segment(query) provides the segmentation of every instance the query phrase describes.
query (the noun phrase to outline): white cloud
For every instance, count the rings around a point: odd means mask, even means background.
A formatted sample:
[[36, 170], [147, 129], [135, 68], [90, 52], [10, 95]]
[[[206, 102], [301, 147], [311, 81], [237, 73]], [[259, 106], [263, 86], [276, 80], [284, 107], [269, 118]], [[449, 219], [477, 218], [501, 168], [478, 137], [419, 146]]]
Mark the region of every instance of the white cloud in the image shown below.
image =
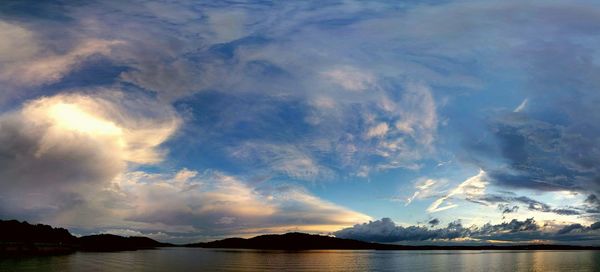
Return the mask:
[[[20, 218], [80, 229], [101, 229], [114, 233], [136, 234], [140, 230], [163, 237], [157, 230], [193, 234], [219, 235], [253, 232], [283, 231], [292, 229], [316, 232], [327, 232], [370, 219], [367, 215], [353, 211], [316, 197], [299, 187], [254, 188], [235, 177], [218, 172], [205, 172], [201, 174], [186, 168], [172, 174], [155, 174], [131, 170], [135, 165], [158, 163], [164, 157], [159, 145], [173, 135], [181, 121], [171, 109], [140, 97], [133, 100], [118, 92], [105, 90], [89, 94], [59, 95], [32, 100], [16, 111], [0, 116], [0, 173], [3, 177], [0, 213], [5, 215], [18, 214]], [[309, 160], [300, 155], [282, 157], [287, 160], [277, 164], [276, 168], [291, 175], [315, 175], [315, 165]]]
[[46, 40], [37, 32], [18, 24], [10, 23], [0, 20], [0, 37], [4, 37], [0, 43], [0, 83], [3, 89], [0, 95], [0, 104], [29, 95], [23, 92], [28, 89], [58, 82], [86, 60], [95, 55], [108, 56], [115, 47], [125, 44], [121, 41], [92, 38], [82, 38], [75, 41], [69, 41], [62, 44], [56, 45], [51, 41]]
[[1, 209], [4, 214], [20, 213], [26, 216], [51, 218], [60, 221], [56, 213], [85, 205], [86, 201], [110, 182], [115, 177], [127, 169], [128, 165], [156, 163], [161, 160], [164, 152], [158, 146], [173, 134], [180, 121], [171, 108], [156, 104], [150, 100], [139, 97], [132, 99], [119, 92], [104, 90], [95, 90], [95, 94], [73, 94], [44, 97], [27, 102], [20, 109], [0, 115], [0, 174], [4, 177], [0, 182], [2, 189], [0, 193]]
[[409, 83], [407, 87], [399, 108], [400, 112], [400, 119], [396, 122], [395, 127], [400, 131], [411, 136], [416, 141], [427, 146], [433, 142], [437, 128], [437, 123], [438, 119], [435, 102], [428, 86], [417, 83]]
[[524, 99], [513, 111], [514, 112], [521, 112], [526, 109], [528, 103], [528, 99]]
[[[213, 90], [237, 98], [245, 91], [278, 103], [285, 100], [311, 107], [306, 117], [299, 119], [312, 126], [301, 132], [302, 140], [290, 143], [304, 154], [275, 163], [276, 171], [297, 178], [315, 179], [330, 169], [339, 169], [354, 176], [359, 165], [376, 156], [385, 158], [372, 167], [373, 171], [400, 167], [415, 169], [421, 167], [419, 163], [431, 149], [436, 134], [437, 122], [435, 103], [427, 82], [428, 77], [412, 76], [412, 66], [398, 65], [398, 59], [383, 54], [378, 61], [372, 61], [373, 44], [363, 40], [359, 28], [348, 26], [346, 36], [339, 36], [334, 28], [324, 29], [311, 22], [319, 22], [324, 18], [342, 18], [366, 6], [350, 4], [324, 8], [315, 13], [314, 6], [308, 3], [284, 5], [293, 8], [293, 12], [285, 9], [268, 10], [248, 8], [244, 5], [224, 9], [218, 5], [205, 5], [193, 2], [163, 3], [154, 2], [135, 5], [120, 3], [97, 3], [74, 7], [68, 11], [78, 28], [86, 30], [64, 42], [67, 53], [54, 54], [69, 60], [65, 62], [70, 69], [55, 72], [48, 78], [61, 78], [88, 57], [97, 54], [105, 56], [119, 66], [128, 67], [115, 80], [132, 84], [154, 93], [164, 102], [173, 102], [205, 90]], [[240, 117], [252, 121], [262, 121], [266, 117], [256, 110]], [[91, 46], [85, 51], [88, 41], [116, 42], [104, 48]], [[364, 42], [367, 47], [363, 50], [350, 45]], [[323, 156], [331, 157], [327, 165], [319, 160]], [[39, 27], [45, 32], [52, 33], [53, 27]], [[329, 44], [342, 40], [339, 47], [333, 48]], [[367, 114], [373, 116], [372, 120], [360, 119]], [[411, 83], [413, 78], [424, 83]], [[368, 171], [361, 171], [360, 175], [368, 175]], [[352, 61], [343, 57], [353, 55]], [[117, 24], [120, 31], [113, 31]], [[376, 123], [385, 120], [385, 125]], [[108, 13], [103, 10], [115, 10]]]
[[311, 155], [300, 147], [294, 145], [265, 143], [257, 142], [247, 142], [231, 149], [231, 156], [239, 160], [244, 160], [259, 164], [268, 166], [265, 170], [272, 172], [270, 174], [282, 174], [293, 178], [309, 180], [314, 180], [318, 178], [330, 177], [333, 173], [332, 170], [318, 163]]
[[222, 43], [229, 42], [233, 40], [238, 39], [245, 36], [246, 34], [244, 27], [246, 12], [242, 10], [220, 9], [215, 9], [210, 11], [209, 16], [209, 22], [212, 28], [212, 32], [214, 33], [215, 43]]
[[436, 212], [442, 211], [454, 208], [459, 206], [456, 204], [448, 203], [442, 206], [445, 202], [449, 202], [449, 200], [455, 198], [459, 197], [468, 199], [472, 199], [484, 195], [486, 187], [488, 183], [486, 180], [486, 174], [482, 169], [478, 174], [474, 176], [469, 178], [450, 191], [449, 193], [442, 197], [436, 200], [428, 207], [427, 211], [431, 213]]
[[367, 139], [368, 138], [381, 137], [385, 136], [389, 129], [389, 127], [387, 123], [379, 123], [379, 124], [373, 127], [369, 128], [369, 129], [366, 134]]
[[349, 91], [354, 91], [354, 92], [367, 90], [376, 86], [376, 80], [374, 75], [368, 72], [362, 71], [356, 68], [348, 66], [342, 66], [323, 72], [322, 75], [329, 80], [338, 85]]
[[0, 67], [0, 81], [9, 86], [17, 87], [28, 86], [36, 86], [56, 82], [62, 78], [80, 63], [89, 57], [96, 54], [104, 55], [108, 55], [115, 46], [124, 44], [122, 41], [112, 40], [106, 40], [91, 38], [80, 41], [71, 49], [64, 53], [57, 52], [47, 48], [38, 40], [33, 32], [20, 26], [0, 21], [0, 33], [4, 38], [0, 45], [0, 63], [4, 64]]
[[155, 163], [161, 160], [162, 154], [156, 148], [174, 133], [180, 122], [173, 111], [168, 108], [162, 107], [166, 112], [157, 118], [147, 119], [136, 117], [146, 104], [137, 105], [130, 103], [128, 108], [118, 101], [125, 98], [122, 93], [108, 91], [103, 94], [94, 96], [77, 94], [56, 96], [38, 99], [27, 103], [21, 111], [21, 117], [37, 127], [48, 127], [40, 140], [40, 144], [35, 155], [38, 157], [69, 137], [84, 137], [92, 140], [101, 141], [110, 146], [111, 152], [116, 160], [137, 163]]
[[0, 40], [0, 63], [6, 64], [31, 57], [40, 51], [38, 44], [35, 41], [34, 33], [27, 29], [18, 25], [9, 23], [4, 21], [0, 21], [0, 36], [4, 38]]
[[409, 205], [413, 200], [417, 199], [421, 199], [428, 198], [434, 196], [439, 193], [440, 187], [441, 185], [446, 183], [446, 180], [425, 179], [421, 179], [415, 183], [415, 189], [417, 189], [413, 194], [413, 195], [406, 199], [406, 203], [405, 206]]
[[353, 211], [318, 198], [298, 187], [253, 188], [237, 178], [218, 172], [208, 172], [197, 174], [183, 182], [178, 179], [184, 172], [190, 173], [185, 169], [173, 175], [163, 174], [150, 174], [138, 171], [126, 173], [115, 180], [126, 201], [130, 202], [123, 216], [127, 221], [145, 223], [146, 227], [160, 225], [164, 228], [175, 230], [189, 228], [203, 230], [205, 235], [238, 234], [253, 230], [260, 232], [277, 231], [288, 229], [323, 232], [336, 230], [341, 226], [345, 226], [368, 220], [369, 216]]

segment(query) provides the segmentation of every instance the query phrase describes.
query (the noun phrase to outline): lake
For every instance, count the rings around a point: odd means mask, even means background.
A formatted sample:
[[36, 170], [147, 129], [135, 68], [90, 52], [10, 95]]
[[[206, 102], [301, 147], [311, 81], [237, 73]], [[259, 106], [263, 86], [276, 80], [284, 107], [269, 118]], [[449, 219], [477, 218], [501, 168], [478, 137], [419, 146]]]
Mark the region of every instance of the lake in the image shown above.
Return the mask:
[[299, 251], [207, 249], [199, 248], [174, 248], [103, 253], [81, 252], [60, 256], [16, 258], [0, 258], [0, 271], [177, 271], [345, 271], [600, 271], [600, 251], [440, 251], [382, 251], [360, 250], [321, 250]]

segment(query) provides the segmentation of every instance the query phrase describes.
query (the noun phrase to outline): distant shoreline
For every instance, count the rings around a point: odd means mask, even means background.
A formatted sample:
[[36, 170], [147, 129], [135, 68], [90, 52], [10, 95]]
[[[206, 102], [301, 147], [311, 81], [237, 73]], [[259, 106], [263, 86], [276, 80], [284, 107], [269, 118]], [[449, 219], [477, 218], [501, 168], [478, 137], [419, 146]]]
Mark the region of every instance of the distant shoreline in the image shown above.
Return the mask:
[[447, 246], [442, 245], [438, 246], [434, 245], [417, 246], [374, 243], [366, 242], [356, 240], [337, 238], [328, 236], [316, 235], [301, 233], [287, 233], [279, 235], [274, 234], [270, 235], [262, 235], [247, 239], [241, 238], [231, 238], [203, 243], [196, 243], [183, 245], [187, 247], [212, 248], [237, 249], [288, 250], [317, 250], [321, 249], [354, 250], [600, 250], [600, 247], [590, 246], [560, 245], [536, 244], [499, 246], [493, 245], [481, 245], [473, 246], [467, 245], [461, 246], [457, 245]]
[[543, 244], [511, 245], [466, 245], [438, 246], [434, 245], [416, 246], [374, 243], [313, 234], [299, 233], [274, 234], [257, 236], [249, 239], [241, 238], [230, 238], [208, 242], [179, 245], [164, 243], [145, 237], [125, 237], [109, 234], [102, 234], [79, 237], [75, 237], [65, 229], [40, 224], [32, 225], [26, 222], [0, 220], [0, 257], [9, 256], [36, 256], [70, 254], [78, 251], [107, 252], [158, 248], [163, 247], [179, 247], [202, 248], [276, 250], [411, 250], [473, 250], [477, 251], [498, 250], [518, 250], [522, 251], [541, 250], [600, 250], [598, 246], [553, 245]]
[[46, 225], [41, 224], [33, 225], [24, 221], [20, 222], [16, 220], [0, 220], [0, 256], [30, 256], [53, 255], [69, 254], [78, 251], [94, 251], [99, 252], [120, 251], [144, 249], [150, 249], [162, 246], [171, 246], [171, 244], [162, 243], [146, 237], [125, 237], [109, 234], [101, 234], [78, 237], [74, 236], [64, 228], [56, 228]]

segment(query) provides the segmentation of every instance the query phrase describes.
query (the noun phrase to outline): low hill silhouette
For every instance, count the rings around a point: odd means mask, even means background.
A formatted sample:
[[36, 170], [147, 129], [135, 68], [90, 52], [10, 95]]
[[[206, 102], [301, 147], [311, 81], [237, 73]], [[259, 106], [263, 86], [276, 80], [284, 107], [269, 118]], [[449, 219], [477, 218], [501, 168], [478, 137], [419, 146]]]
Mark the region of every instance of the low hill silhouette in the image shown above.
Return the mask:
[[97, 235], [93, 235], [80, 237], [78, 240], [79, 244], [79, 249], [85, 251], [111, 251], [126, 250], [149, 249], [168, 245], [170, 244], [161, 243], [148, 237], [125, 237], [109, 234], [101, 234]]
[[[54, 228], [50, 226], [41, 224], [33, 225], [23, 221], [10, 220], [6, 221], [0, 220], [0, 256], [7, 255], [33, 255], [64, 254], [79, 251], [114, 251], [148, 249], [165, 246], [176, 246], [171, 244], [164, 243], [145, 237], [125, 237], [109, 234], [102, 234], [79, 237], [75, 237], [64, 228]], [[275, 234], [263, 235], [247, 239], [241, 238], [231, 238], [209, 242], [188, 244], [182, 246], [189, 247], [214, 248], [229, 248], [275, 250], [345, 249], [352, 250], [600, 250], [600, 247], [561, 245], [541, 245], [537, 244], [504, 246], [487, 245], [475, 246], [413, 246], [373, 243], [355, 240], [338, 238], [327, 236], [293, 232], [279, 235]]]
[[540, 244], [524, 245], [498, 246], [492, 245], [470, 246], [416, 246], [385, 244], [365, 242], [356, 240], [337, 238], [328, 236], [307, 234], [303, 233], [287, 233], [280, 235], [262, 235], [247, 239], [241, 238], [231, 238], [209, 242], [188, 244], [184, 246], [191, 247], [214, 248], [264, 249], [291, 250], [326, 249], [371, 250], [600, 250], [600, 247], [561, 245], [544, 245]]
[[7, 242], [28, 242], [51, 243], [75, 244], [78, 238], [69, 233], [69, 231], [63, 228], [54, 228], [47, 225], [39, 224], [33, 225], [26, 222], [20, 222], [16, 220], [10, 220], [6, 221], [0, 220], [0, 241]]
[[152, 239], [145, 237], [125, 237], [109, 234], [103, 234], [78, 237], [73, 236], [69, 231], [63, 228], [54, 228], [50, 226], [41, 224], [30, 224], [26, 221], [20, 222], [16, 220], [0, 220], [0, 255], [37, 255], [70, 253], [78, 250], [85, 251], [116, 251], [127, 250], [148, 249], [163, 246], [169, 246], [170, 244], [161, 243]]
[[217, 248], [235, 248], [258, 249], [284, 249], [289, 250], [312, 249], [377, 249], [390, 247], [390, 245], [371, 243], [348, 239], [344, 239], [327, 236], [306, 234], [297, 232], [278, 235], [273, 234], [267, 235], [263, 235], [247, 239], [241, 238], [230, 238], [211, 242], [190, 244], [185, 246], [192, 247]]

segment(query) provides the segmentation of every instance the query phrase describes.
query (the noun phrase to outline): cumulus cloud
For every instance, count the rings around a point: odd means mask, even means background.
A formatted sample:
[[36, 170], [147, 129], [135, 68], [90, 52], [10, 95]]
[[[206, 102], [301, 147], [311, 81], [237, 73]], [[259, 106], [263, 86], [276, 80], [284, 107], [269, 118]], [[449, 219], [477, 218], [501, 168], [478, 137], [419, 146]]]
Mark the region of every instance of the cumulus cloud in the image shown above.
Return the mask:
[[389, 129], [389, 127], [387, 123], [381, 123], [371, 128], [367, 131], [366, 136], [367, 138], [380, 137], [385, 136]]
[[255, 188], [234, 177], [218, 172], [198, 173], [184, 169], [172, 176], [161, 174], [151, 174], [143, 172], [129, 172], [115, 180], [116, 187], [129, 204], [125, 211], [125, 220], [163, 226], [173, 231], [187, 229], [203, 230], [203, 235], [216, 235], [274, 232], [297, 230], [320, 232], [330, 231], [340, 226], [353, 224], [369, 217], [315, 197], [300, 187], [284, 186], [269, 188]]
[[381, 220], [371, 221], [362, 224], [354, 225], [353, 227], [340, 230], [333, 233], [336, 237], [376, 242], [417, 241], [439, 239], [453, 239], [465, 236], [463, 226], [459, 223], [450, 223], [447, 228], [435, 230], [431, 230], [426, 227], [416, 226], [412, 226], [406, 227], [398, 226], [389, 218], [382, 218]]
[[597, 238], [600, 233], [600, 222], [596, 222], [588, 226], [585, 226], [581, 224], [577, 223], [572, 224], [564, 226], [556, 232], [555, 239], [563, 241], [597, 241]]
[[566, 226], [558, 231], [557, 234], [566, 234], [574, 230], [578, 230], [583, 229], [585, 228], [580, 224], [573, 224]]
[[469, 227], [463, 226], [460, 221], [455, 221], [442, 228], [419, 226], [398, 226], [390, 218], [382, 218], [381, 220], [371, 221], [348, 228], [342, 229], [333, 233], [336, 237], [375, 242], [386, 242], [390, 243], [399, 242], [409, 243], [438, 242], [463, 242], [467, 241], [471, 243], [525, 242], [544, 241], [548, 243], [564, 244], [566, 242], [579, 242], [583, 244], [593, 243], [598, 241], [597, 235], [600, 228], [600, 221], [585, 227], [581, 224], [574, 224], [562, 225], [556, 230], [539, 225], [532, 217], [524, 220], [513, 219], [507, 222], [496, 224], [487, 223], [480, 226], [473, 225]]
[[458, 221], [452, 222], [443, 228], [429, 228], [422, 226], [411, 226], [405, 227], [396, 225], [390, 218], [382, 218], [381, 220], [371, 221], [348, 228], [337, 231], [333, 233], [336, 237], [354, 239], [373, 242], [389, 242], [412, 241], [441, 240], [450, 240], [462, 238], [470, 238], [484, 240], [494, 240], [507, 233], [512, 234], [525, 232], [529, 233], [537, 231], [540, 228], [532, 218], [521, 221], [515, 219], [509, 222], [505, 222], [495, 225], [488, 223], [480, 227], [475, 226], [465, 227]]
[[488, 223], [484, 225], [477, 231], [476, 235], [483, 235], [499, 233], [506, 232], [512, 233], [526, 231], [535, 231], [539, 229], [539, 227], [533, 219], [534, 218], [529, 218], [521, 222], [515, 219], [514, 219], [507, 223], [505, 222], [500, 224], [494, 225]]
[[218, 172], [200, 173], [186, 169], [173, 174], [156, 174], [129, 170], [135, 166], [159, 163], [166, 153], [159, 146], [175, 133], [181, 121], [171, 108], [156, 104], [154, 100], [137, 96], [133, 99], [120, 92], [105, 90], [90, 93], [68, 94], [36, 99], [28, 102], [22, 108], [0, 115], [0, 172], [3, 176], [0, 215], [7, 217], [13, 216], [85, 229], [142, 229], [154, 233], [161, 231], [192, 233], [201, 232], [205, 235], [223, 235], [233, 233], [303, 230], [318, 232], [329, 231], [369, 219], [370, 217], [315, 197], [302, 188], [291, 186], [257, 189], [234, 177]]
[[[246, 196], [247, 206], [282, 209], [283, 205], [258, 200], [268, 194], [233, 177], [244, 174], [291, 180], [335, 180], [393, 170], [428, 171], [431, 160], [456, 155], [456, 166], [479, 166], [483, 172], [440, 196], [436, 184], [418, 184], [409, 200], [438, 197], [428, 210], [432, 212], [453, 209], [459, 199], [486, 205], [503, 205], [502, 212], [525, 211], [597, 217], [599, 204], [591, 197], [598, 194], [598, 121], [597, 39], [598, 7], [589, 2], [549, 3], [545, 1], [450, 2], [427, 4], [388, 2], [341, 2], [328, 5], [314, 2], [276, 3], [207, 3], [197, 1], [89, 2], [82, 4], [39, 5], [33, 15], [25, 2], [1, 7], [0, 46], [0, 174], [8, 178], [0, 182], [5, 192], [18, 192], [35, 201], [25, 203], [6, 193], [0, 193], [3, 214], [47, 214], [73, 207], [55, 218], [59, 223], [100, 213], [114, 219], [113, 225], [122, 224], [127, 216], [139, 217], [139, 224], [165, 224], [143, 209], [125, 215], [104, 206], [130, 207], [124, 189], [111, 182], [117, 176], [144, 175], [135, 187], [150, 194], [159, 189], [141, 186], [143, 180], [188, 184], [195, 180], [213, 179], [223, 187], [199, 186], [219, 197], [229, 190]], [[593, 195], [580, 207], [560, 207], [529, 198], [484, 193], [491, 185], [500, 188], [581, 192]], [[165, 144], [175, 151], [171, 161], [156, 167], [174, 169], [194, 157], [200, 168], [221, 167], [236, 173], [220, 174], [238, 180], [239, 184], [191, 171], [149, 178], [149, 173], [134, 170], [137, 165], [159, 164], [165, 156]], [[306, 199], [296, 206], [291, 204], [285, 209], [308, 209], [308, 202], [329, 208], [332, 204], [320, 199], [309, 201], [311, 194], [288, 187], [291, 202]], [[223, 227], [240, 224], [236, 214], [228, 214], [226, 205], [212, 205], [224, 213], [208, 216]], [[182, 124], [174, 108], [186, 119], [177, 142], [168, 142]], [[192, 210], [187, 218], [206, 218], [207, 214]], [[164, 203], [178, 212], [186, 203]], [[97, 93], [98, 87], [120, 91]], [[256, 227], [275, 227], [258, 221]], [[344, 214], [347, 209], [329, 209]]]
[[126, 169], [128, 164], [145, 164], [158, 162], [164, 154], [158, 146], [173, 134], [179, 123], [177, 115], [169, 108], [162, 107], [142, 98], [130, 101], [123, 93], [106, 90], [91, 94], [73, 94], [39, 98], [28, 102], [20, 109], [2, 114], [0, 118], [0, 173], [4, 177], [1, 182], [3, 190], [0, 194], [3, 205], [2, 213], [20, 213], [51, 216], [56, 212], [84, 202], [89, 193], [103, 186]]

